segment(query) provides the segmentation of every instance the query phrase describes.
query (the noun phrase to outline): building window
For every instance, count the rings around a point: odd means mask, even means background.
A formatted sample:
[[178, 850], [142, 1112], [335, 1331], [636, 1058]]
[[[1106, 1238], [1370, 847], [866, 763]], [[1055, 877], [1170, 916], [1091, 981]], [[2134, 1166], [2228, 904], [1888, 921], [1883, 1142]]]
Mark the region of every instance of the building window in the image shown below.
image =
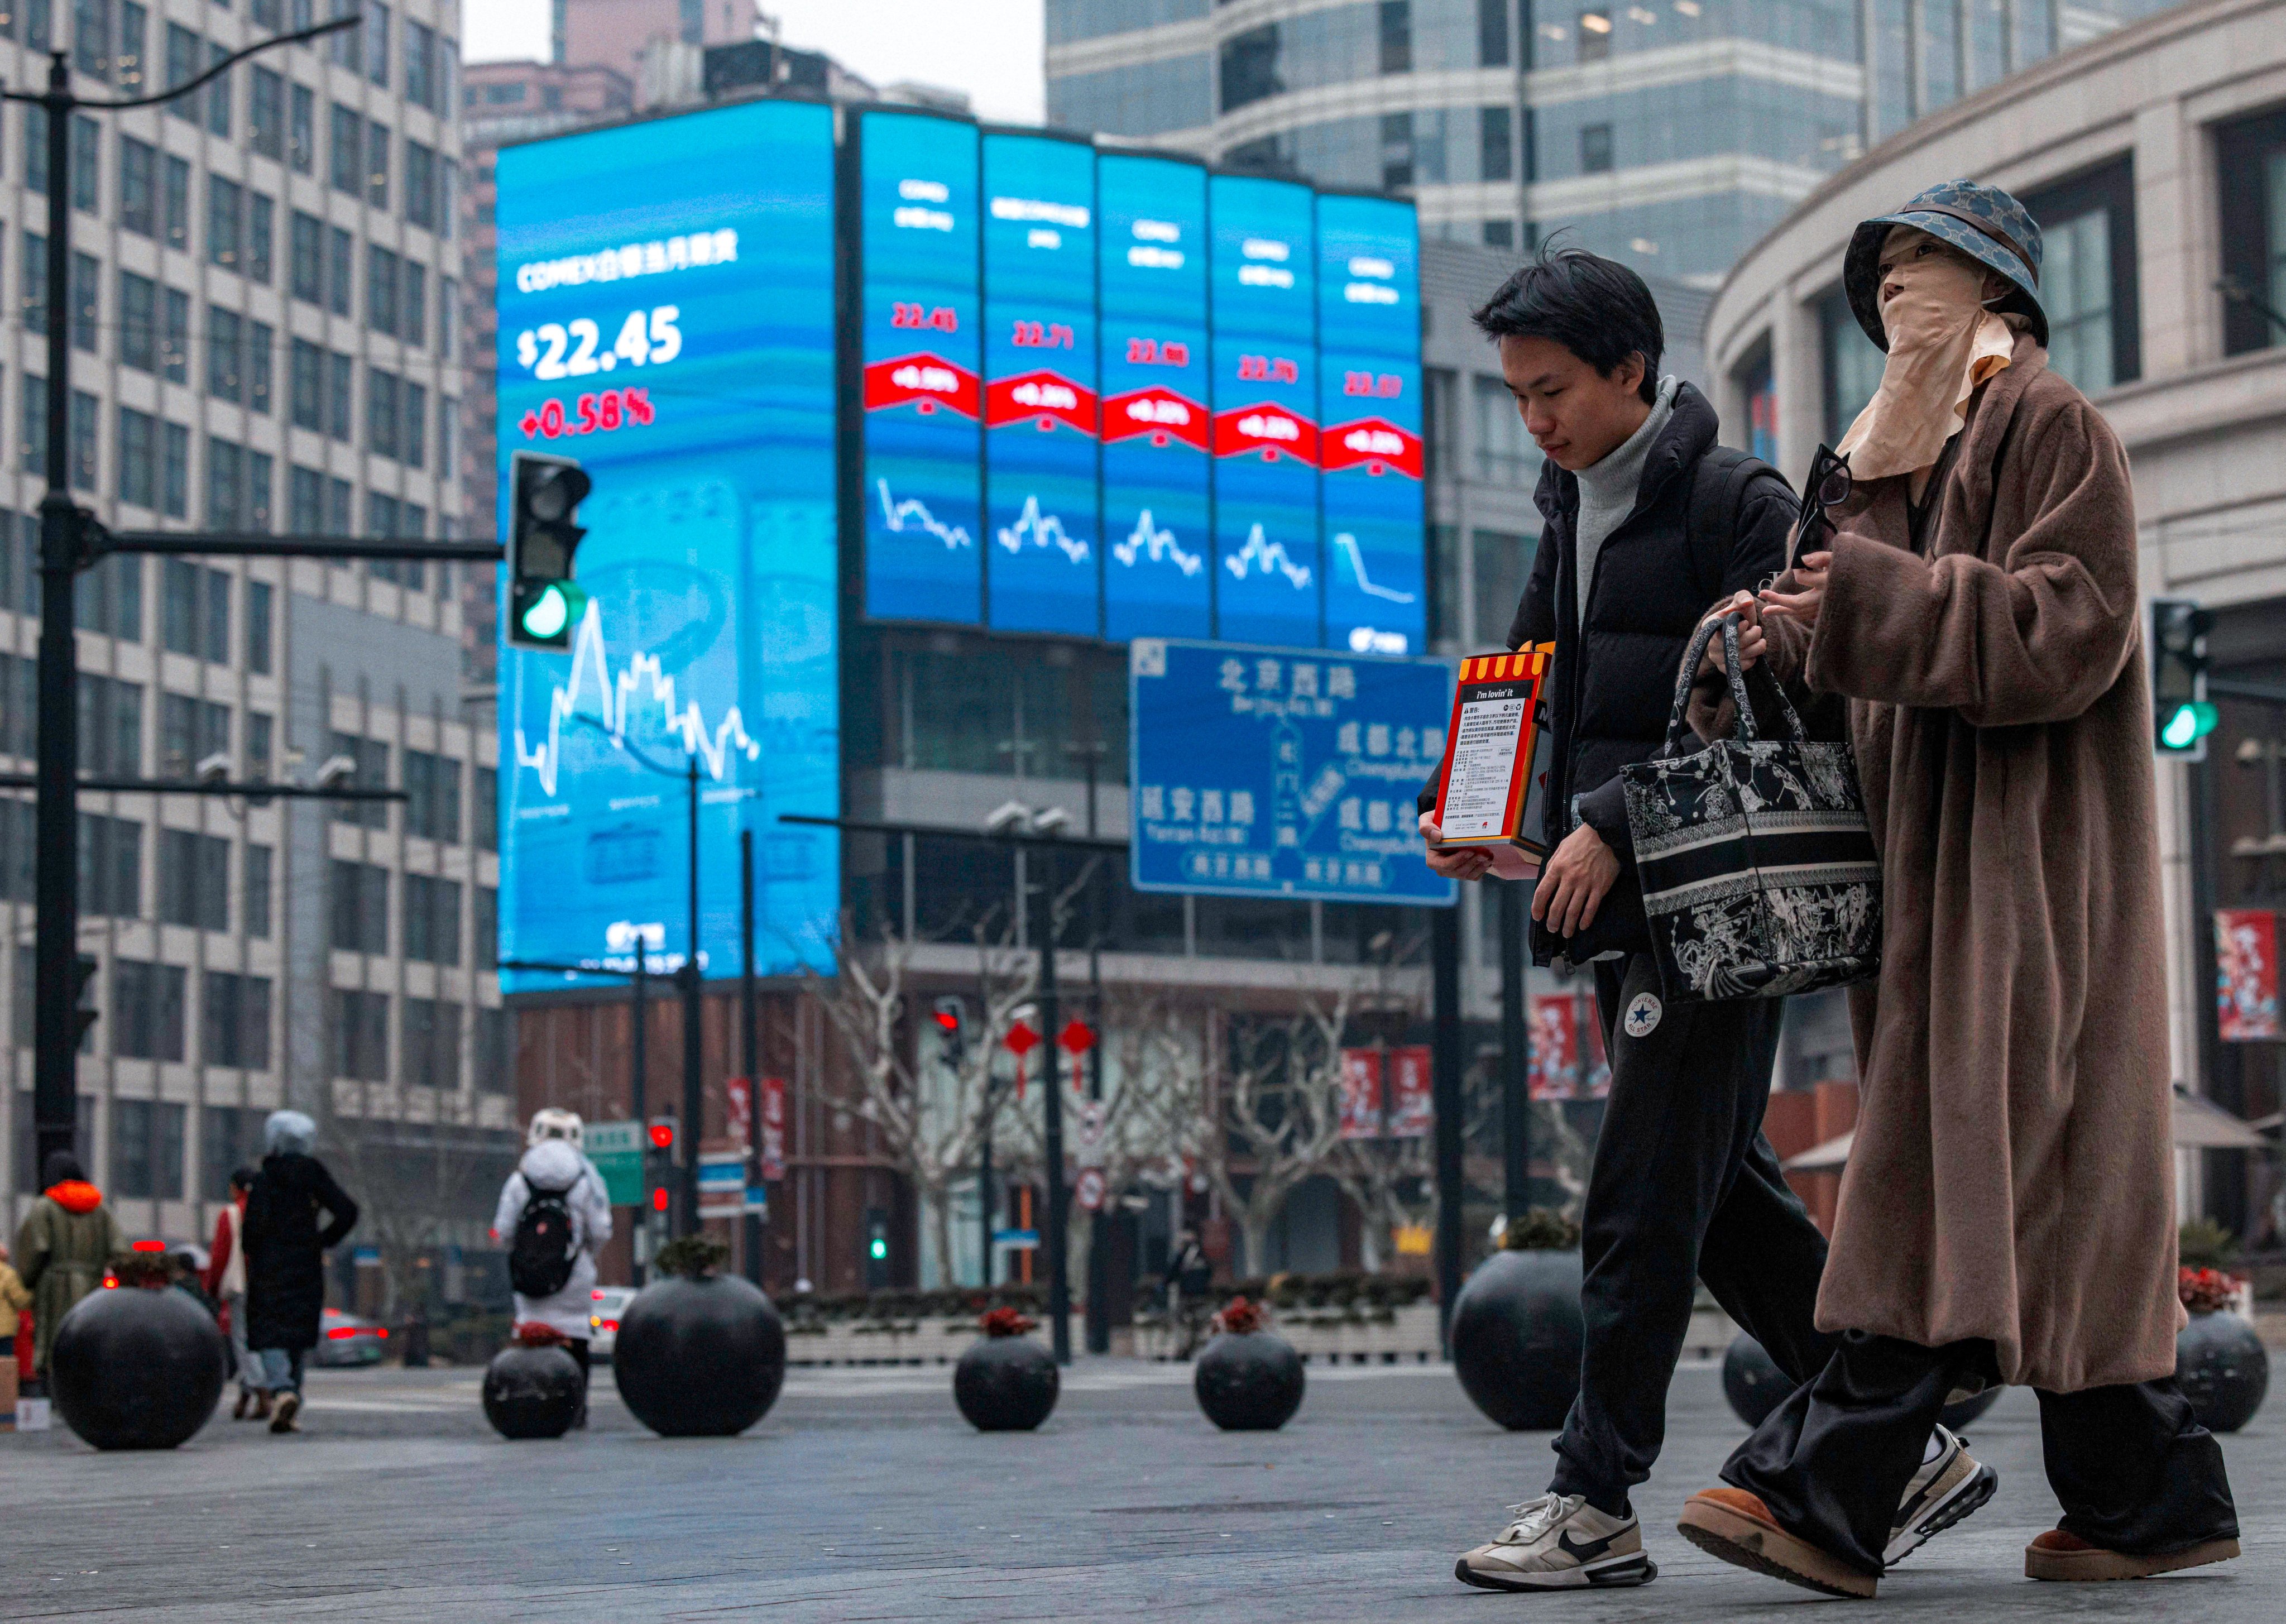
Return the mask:
[[2041, 227], [2045, 245], [2039, 289], [2050, 327], [2049, 365], [2085, 391], [2095, 392], [2140, 376], [2136, 235], [2132, 159], [2124, 157], [2082, 177], [2025, 197], [2025, 206]]
[[444, 111], [437, 92], [437, 35], [431, 28], [408, 18], [406, 22], [404, 39], [405, 95], [407, 101], [432, 111]]
[[120, 89], [132, 92], [143, 89], [146, 82], [146, 57], [148, 35], [148, 9], [134, 0], [123, 0], [120, 9], [120, 35], [113, 59], [114, 83]]
[[1272, 22], [1235, 35], [1222, 43], [1219, 63], [1220, 110], [1226, 114], [1279, 93], [1286, 88], [1279, 71], [1280, 25]]
[[189, 432], [185, 427], [170, 422], [162, 424], [162, 470], [161, 508], [167, 516], [188, 517]]
[[250, 146], [255, 152], [274, 160], [282, 159], [285, 150], [285, 80], [273, 70], [257, 66], [252, 69], [248, 116]]
[[208, 350], [209, 355], [207, 392], [213, 397], [236, 403], [243, 398], [242, 363], [244, 344], [241, 319], [238, 314], [217, 306], [209, 306]]
[[383, 993], [335, 989], [332, 995], [335, 1046], [335, 1076], [353, 1080], [383, 1082], [388, 1080], [388, 1052], [389, 996]]
[[333, 188], [356, 197], [364, 187], [363, 138], [364, 124], [361, 115], [354, 109], [335, 103], [331, 107], [330, 180]]
[[1870, 400], [1880, 382], [1886, 354], [1871, 341], [1859, 325], [1844, 293], [1837, 290], [1825, 296], [1818, 304], [1825, 420], [1825, 442], [1837, 446], [1846, 431]]
[[169, 154], [162, 158], [162, 201], [165, 246], [188, 252], [191, 243], [191, 168], [185, 160]]
[[335, 858], [331, 864], [331, 944], [336, 950], [383, 954], [388, 951], [389, 870], [374, 865]]
[[111, 1004], [104, 1014], [112, 1030], [114, 1052], [116, 1057], [177, 1061], [185, 1059], [185, 1009], [188, 973], [184, 967], [120, 958], [113, 962]]
[[206, 1200], [217, 1202], [231, 1200], [229, 1183], [232, 1175], [241, 1168], [256, 1169], [263, 1155], [263, 1123], [266, 1113], [256, 1108], [209, 1106], [201, 1106], [201, 1194]]
[[272, 587], [268, 582], [248, 580], [245, 627], [246, 662], [249, 674], [266, 674], [272, 670]]
[[[207, 129], [211, 134], [226, 138], [232, 135], [233, 74], [226, 72], [209, 83], [204, 91]], [[209, 43], [208, 48], [209, 67], [225, 60], [231, 53], [228, 48], [218, 43]]]
[[122, 229], [150, 238], [157, 236], [156, 148], [123, 134], [120, 142], [120, 223]]
[[1542, 455], [1532, 443], [1515, 398], [1502, 378], [1476, 374], [1471, 379], [1474, 407], [1474, 436], [1477, 450], [1477, 477], [1486, 483], [1504, 485], [1513, 489], [1529, 490], [1538, 479]]
[[156, 508], [157, 444], [157, 421], [147, 414], [123, 406], [120, 407], [117, 495], [122, 502], [146, 508]]
[[351, 232], [337, 226], [328, 226], [326, 302], [333, 313], [345, 317], [352, 315], [354, 240]]
[[272, 853], [270, 847], [250, 844], [245, 849], [241, 906], [245, 931], [251, 938], [266, 939], [271, 935]]
[[398, 270], [400, 261], [394, 252], [378, 244], [368, 245], [367, 304], [367, 324], [373, 330], [395, 336], [398, 330], [399, 283]]
[[1413, 65], [1413, 49], [1410, 0], [1381, 0], [1378, 10], [1379, 69], [1383, 75], [1410, 72]]
[[93, 355], [99, 351], [100, 264], [94, 256], [75, 251], [71, 256], [72, 343], [75, 348]]
[[[355, 765], [351, 785], [361, 788], [389, 788], [390, 746], [385, 743], [337, 731], [332, 733], [328, 754], [348, 757]], [[333, 818], [336, 822], [383, 830], [389, 828], [388, 801], [337, 802]], [[343, 535], [350, 533], [346, 510], [328, 517], [340, 520], [338, 528], [328, 525], [329, 534]], [[346, 508], [347, 487], [343, 482], [332, 482], [339, 487], [343, 506]]]
[[1748, 421], [1748, 448], [1754, 455], [1775, 466], [1778, 458], [1777, 398], [1770, 347], [1765, 340], [1733, 374], [1734, 383], [1746, 403]]
[[401, 1050], [404, 1077], [407, 1083], [456, 1092], [461, 1087], [460, 1005], [457, 1002], [406, 997], [402, 1012]]
[[75, 208], [91, 213], [99, 213], [99, 159], [103, 128], [92, 118], [75, 114], [73, 121], [73, 148], [70, 155], [72, 201]]
[[1611, 54], [1613, 29], [1612, 17], [1608, 9], [1599, 8], [1580, 12], [1577, 16], [1577, 60], [1585, 63], [1608, 59]]
[[150, 374], [156, 374], [158, 362], [157, 322], [157, 287], [152, 280], [130, 272], [122, 271], [118, 280], [121, 328], [119, 358], [122, 365]]
[[318, 217], [300, 210], [292, 211], [289, 224], [289, 287], [292, 296], [315, 305], [323, 304], [323, 224]]
[[385, 210], [390, 207], [390, 131], [385, 125], [369, 122], [366, 134], [365, 151], [367, 201], [374, 208]]
[[228, 907], [230, 842], [225, 839], [185, 830], [163, 829], [160, 832], [159, 863], [159, 906], [162, 923], [214, 931], [226, 931], [229, 927]]
[[[189, 83], [201, 70], [198, 35], [170, 21], [165, 30], [165, 49], [164, 87], [170, 90]], [[162, 104], [170, 115], [193, 123], [199, 117], [195, 97], [181, 97]]]
[[248, 191], [248, 205], [245, 273], [250, 280], [266, 286], [272, 280], [274, 243], [275, 205], [271, 198], [260, 193]]
[[1504, 181], [1513, 177], [1513, 136], [1510, 109], [1505, 106], [1488, 106], [1479, 109], [1479, 178], [1486, 181]]
[[[330, 437], [347, 444], [353, 441], [352, 403], [354, 365], [352, 357], [329, 351], [327, 355], [327, 432]], [[334, 534], [346, 534], [348, 529], [346, 524]]]
[[[182, 1198], [187, 1107], [162, 1101], [114, 1098], [112, 1107], [111, 1139], [111, 1182], [114, 1194], [131, 1199], [178, 1200]], [[178, 980], [185, 973], [171, 966], [144, 966], [149, 969], [171, 970]], [[124, 961], [114, 969], [114, 989], [121, 984], [116, 972], [126, 967]], [[182, 1059], [177, 1043], [177, 1052], [163, 1058]]]
[[236, 270], [241, 264], [244, 206], [243, 193], [238, 184], [219, 176], [209, 177], [209, 204], [208, 231], [210, 264]]
[[433, 230], [436, 225], [436, 154], [432, 148], [409, 138], [405, 142], [405, 212], [408, 223]]
[[1478, 0], [1478, 63], [1484, 67], [1506, 67], [1510, 60], [1509, 13], [1512, 0]]
[[406, 878], [404, 954], [410, 960], [456, 967], [461, 960], [460, 907], [461, 887], [457, 881], [409, 873]]
[[209, 970], [202, 973], [201, 1058], [209, 1064], [258, 1070], [267, 1069], [270, 1059], [271, 983], [267, 978]]
[[2225, 353], [2236, 355], [2286, 343], [2286, 113], [2275, 113], [2223, 127], [2216, 137], [2224, 272], [2238, 296], [2226, 295], [2223, 306]]
[[229, 706], [186, 696], [162, 693], [159, 776], [163, 778], [185, 779], [193, 776], [199, 763], [216, 754], [230, 756], [231, 715]]
[[406, 832], [427, 839], [455, 843], [460, 840], [460, 799], [461, 763], [448, 756], [407, 748], [404, 754], [405, 789], [407, 792]]
[[1607, 173], [1613, 168], [1613, 128], [1609, 122], [1582, 125], [1580, 130], [1580, 168], [1583, 174]]
[[292, 169], [302, 173], [312, 173], [315, 158], [314, 113], [314, 94], [310, 89], [296, 83], [289, 88], [288, 157]]
[[78, 822], [78, 871], [76, 890], [82, 913], [133, 919], [140, 915], [141, 824], [93, 814], [81, 814]]

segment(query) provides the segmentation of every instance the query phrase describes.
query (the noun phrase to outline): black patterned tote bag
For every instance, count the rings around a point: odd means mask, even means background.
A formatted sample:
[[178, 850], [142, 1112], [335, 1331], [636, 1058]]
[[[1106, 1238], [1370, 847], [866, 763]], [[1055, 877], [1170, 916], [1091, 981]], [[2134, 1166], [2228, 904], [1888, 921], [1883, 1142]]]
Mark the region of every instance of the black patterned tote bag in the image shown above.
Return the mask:
[[[1787, 996], [1866, 980], [1879, 970], [1881, 926], [1880, 871], [1849, 745], [1810, 741], [1796, 711], [1766, 673], [1758, 674], [1775, 700], [1788, 737], [1762, 738], [1739, 669], [1737, 617], [1727, 616], [1699, 627], [1682, 666], [1667, 741], [1659, 757], [1623, 769], [1624, 792], [1651, 941], [1668, 1000], [1688, 1002]], [[1723, 636], [1729, 682], [1738, 717], [1736, 735], [1684, 755], [1692, 677], [1716, 631]]]

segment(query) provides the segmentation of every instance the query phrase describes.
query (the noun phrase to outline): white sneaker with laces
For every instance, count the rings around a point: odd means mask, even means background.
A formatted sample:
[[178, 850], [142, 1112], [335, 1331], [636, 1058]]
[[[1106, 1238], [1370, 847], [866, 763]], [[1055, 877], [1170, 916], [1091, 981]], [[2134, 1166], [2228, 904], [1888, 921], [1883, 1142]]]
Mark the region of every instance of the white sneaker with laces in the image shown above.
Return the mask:
[[1882, 1557], [1886, 1565], [1895, 1565], [1935, 1534], [1960, 1522], [1987, 1503], [1998, 1489], [1998, 1472], [1971, 1457], [1961, 1439], [1939, 1424], [1932, 1439], [1935, 1447], [1909, 1482]]
[[1454, 1575], [1463, 1582], [1481, 1588], [1516, 1591], [1642, 1585], [1656, 1578], [1658, 1570], [1644, 1553], [1639, 1525], [1635, 1516], [1612, 1517], [1598, 1510], [1580, 1496], [1551, 1494], [1509, 1509], [1513, 1518], [1494, 1540], [1460, 1557]]

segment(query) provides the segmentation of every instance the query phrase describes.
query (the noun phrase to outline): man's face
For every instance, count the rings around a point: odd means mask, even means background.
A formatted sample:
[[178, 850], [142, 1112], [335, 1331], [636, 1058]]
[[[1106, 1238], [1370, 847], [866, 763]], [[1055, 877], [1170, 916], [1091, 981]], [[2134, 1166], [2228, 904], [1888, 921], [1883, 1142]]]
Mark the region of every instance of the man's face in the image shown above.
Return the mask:
[[1594, 465], [1629, 438], [1643, 422], [1648, 409], [1638, 391], [1646, 369], [1641, 354], [1632, 354], [1606, 377], [1562, 343], [1542, 337], [1507, 336], [1499, 341], [1502, 372], [1529, 433], [1544, 454], [1565, 469], [1574, 472]]

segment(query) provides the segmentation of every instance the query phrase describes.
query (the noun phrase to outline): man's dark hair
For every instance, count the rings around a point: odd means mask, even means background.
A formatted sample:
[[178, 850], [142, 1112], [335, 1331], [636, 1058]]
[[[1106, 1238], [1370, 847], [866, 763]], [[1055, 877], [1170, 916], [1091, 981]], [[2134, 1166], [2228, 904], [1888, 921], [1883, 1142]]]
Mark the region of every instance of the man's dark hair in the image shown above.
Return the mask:
[[1606, 379], [1631, 354], [1641, 353], [1645, 367], [1638, 392], [1646, 404], [1655, 400], [1664, 337], [1660, 316], [1649, 288], [1636, 272], [1622, 264], [1576, 248], [1552, 248], [1543, 243], [1534, 258], [1517, 269], [1472, 319], [1479, 329], [1494, 341], [1510, 336], [1542, 338], [1558, 343]]

